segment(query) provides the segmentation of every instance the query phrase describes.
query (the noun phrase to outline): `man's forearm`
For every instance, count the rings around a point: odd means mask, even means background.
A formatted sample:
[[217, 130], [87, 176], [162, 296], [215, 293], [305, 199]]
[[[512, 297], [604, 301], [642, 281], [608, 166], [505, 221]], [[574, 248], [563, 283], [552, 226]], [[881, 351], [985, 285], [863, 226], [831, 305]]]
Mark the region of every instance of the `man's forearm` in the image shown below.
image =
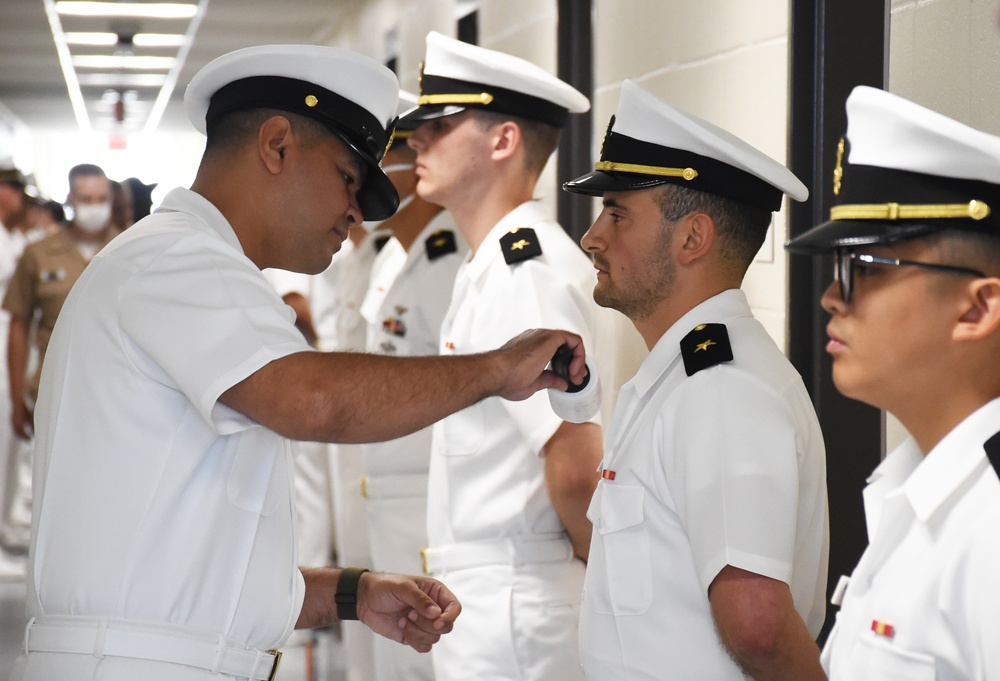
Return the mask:
[[789, 588], [782, 582], [726, 565], [708, 589], [712, 612], [721, 640], [732, 658], [744, 671], [758, 681], [827, 681], [819, 661], [819, 649], [794, 607]]
[[311, 628], [328, 626], [338, 621], [335, 597], [337, 584], [341, 570], [337, 568], [299, 568], [305, 580], [305, 595], [302, 608], [295, 626], [296, 629]]
[[542, 371], [560, 344], [566, 343], [577, 349], [574, 381], [584, 374], [582, 350], [578, 336], [558, 331], [532, 331], [517, 337], [496, 352], [450, 357], [390, 357], [366, 354], [302, 352], [275, 360], [223, 393], [219, 401], [288, 438], [307, 441], [366, 442], [393, 439], [424, 427], [487, 396], [498, 394], [509, 399], [523, 399], [542, 388], [567, 385], [563, 380]]
[[28, 336], [27, 325], [21, 319], [11, 318], [9, 326], [7, 357], [10, 396], [12, 405], [19, 407], [24, 404], [25, 394], [25, 374], [27, 367], [28, 345]]
[[485, 373], [488, 364], [479, 355], [454, 358], [431, 357], [399, 358], [367, 354], [327, 353], [302, 353], [280, 360], [280, 366], [265, 366], [258, 374], [274, 376], [276, 385], [297, 385], [296, 390], [247, 408], [231, 405], [279, 433], [296, 440], [349, 443], [389, 440], [420, 429], [487, 396], [493, 383]]
[[597, 469], [602, 455], [602, 439], [601, 428], [594, 423], [574, 424], [564, 422], [545, 446], [545, 471], [546, 487], [551, 501], [572, 543], [575, 555], [584, 561], [588, 558], [593, 526], [585, 516], [599, 480]]

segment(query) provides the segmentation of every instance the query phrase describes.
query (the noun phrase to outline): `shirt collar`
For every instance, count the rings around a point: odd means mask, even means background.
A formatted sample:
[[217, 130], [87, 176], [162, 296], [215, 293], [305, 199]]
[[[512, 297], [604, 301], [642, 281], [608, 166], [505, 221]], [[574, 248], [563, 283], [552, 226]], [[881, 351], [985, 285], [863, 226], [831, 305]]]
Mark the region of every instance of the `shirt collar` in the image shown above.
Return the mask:
[[228, 221], [218, 208], [202, 195], [184, 188], [174, 188], [164, 198], [156, 212], [180, 212], [189, 214], [196, 217], [219, 234], [224, 240], [240, 252], [244, 253], [242, 246], [236, 234]]
[[924, 523], [961, 488], [965, 482], [980, 472], [984, 466], [989, 466], [983, 444], [997, 432], [1000, 421], [1000, 397], [979, 408], [952, 430], [927, 454], [904, 483], [904, 491], [917, 517]]
[[466, 275], [473, 280], [478, 280], [495, 259], [502, 256], [500, 246], [500, 238], [508, 232], [515, 228], [530, 227], [542, 221], [547, 221], [551, 219], [540, 202], [536, 200], [530, 200], [518, 206], [502, 218], [489, 232], [474, 254], [470, 256], [466, 268]]
[[753, 316], [745, 295], [741, 289], [728, 289], [704, 301], [689, 311], [670, 327], [657, 342], [631, 381], [640, 399], [658, 382], [661, 376], [670, 368], [680, 355], [680, 341], [698, 324], [724, 322], [732, 318]]

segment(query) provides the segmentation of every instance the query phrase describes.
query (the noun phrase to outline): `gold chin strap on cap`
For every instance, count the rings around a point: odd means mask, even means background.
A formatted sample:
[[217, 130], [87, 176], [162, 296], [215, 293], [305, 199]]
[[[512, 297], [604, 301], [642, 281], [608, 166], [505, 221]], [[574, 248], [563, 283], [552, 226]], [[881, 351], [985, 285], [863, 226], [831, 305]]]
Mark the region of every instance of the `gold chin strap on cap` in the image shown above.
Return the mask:
[[422, 106], [431, 105], [456, 104], [456, 105], [467, 104], [489, 105], [494, 99], [493, 95], [486, 92], [475, 94], [433, 94], [421, 95], [418, 100], [418, 105]]
[[970, 218], [974, 220], [981, 220], [991, 215], [991, 209], [984, 201], [973, 200], [964, 204], [901, 204], [892, 202], [883, 204], [848, 204], [831, 207], [830, 220], [901, 220]]
[[595, 163], [595, 171], [614, 172], [621, 172], [670, 177], [678, 177], [689, 181], [698, 177], [698, 172], [692, 168], [674, 168], [615, 162], [611, 161], [599, 161]]

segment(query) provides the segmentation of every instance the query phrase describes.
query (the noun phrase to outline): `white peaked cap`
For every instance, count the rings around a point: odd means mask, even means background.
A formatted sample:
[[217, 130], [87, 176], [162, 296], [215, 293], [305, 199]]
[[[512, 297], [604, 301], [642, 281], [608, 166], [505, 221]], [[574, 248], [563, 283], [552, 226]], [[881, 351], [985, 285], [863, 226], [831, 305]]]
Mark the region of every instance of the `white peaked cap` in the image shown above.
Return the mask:
[[860, 86], [853, 89], [846, 104], [848, 122], [846, 139], [841, 141], [833, 176], [834, 204], [831, 209], [830, 220], [793, 239], [786, 247], [796, 252], [821, 252], [864, 245], [889, 243], [951, 229], [1000, 234], [1000, 137], [980, 131], [908, 100], [876, 88]]
[[624, 80], [618, 108], [610, 122], [595, 170], [564, 185], [565, 190], [597, 196], [607, 191], [640, 189], [670, 183], [714, 194], [774, 211], [780, 208], [783, 193], [800, 202], [808, 198], [808, 190], [788, 168], [729, 132], [708, 122], [668, 105], [631, 80]]
[[408, 113], [405, 118], [420, 121], [456, 113], [472, 108], [520, 116], [562, 127], [570, 114], [588, 111], [591, 106], [588, 98], [571, 86], [537, 65], [515, 56], [465, 43], [431, 31], [426, 37], [426, 52], [421, 75], [421, 88], [418, 108]]
[[227, 114], [238, 110], [271, 108], [301, 115], [320, 121], [359, 155], [369, 168], [368, 176], [358, 196], [365, 219], [381, 219], [392, 214], [398, 204], [398, 197], [390, 182], [377, 166], [389, 142], [399, 103], [398, 81], [390, 70], [368, 57], [340, 48], [311, 45], [264, 45], [237, 50], [214, 59], [194, 76], [185, 93], [185, 107], [188, 117], [197, 130], [210, 136], [213, 126]]

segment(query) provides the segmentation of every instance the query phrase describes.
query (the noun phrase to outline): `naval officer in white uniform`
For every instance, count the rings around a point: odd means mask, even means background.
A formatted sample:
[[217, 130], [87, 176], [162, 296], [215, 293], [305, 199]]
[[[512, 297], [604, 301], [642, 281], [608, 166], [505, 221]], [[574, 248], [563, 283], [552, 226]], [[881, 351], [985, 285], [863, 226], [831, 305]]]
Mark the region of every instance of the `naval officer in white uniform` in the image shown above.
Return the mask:
[[[519, 404], [492, 398], [436, 424], [429, 476], [427, 570], [446, 581], [464, 603], [463, 625], [449, 647], [433, 656], [438, 681], [477, 678], [550, 681], [582, 678], [575, 643], [583, 565], [591, 532], [584, 512], [596, 482], [596, 464], [600, 457], [601, 433], [598, 423], [567, 424], [553, 413], [545, 394]], [[418, 109], [402, 118], [420, 122], [409, 141], [417, 153], [418, 195], [448, 209], [470, 246], [470, 255], [457, 274], [451, 305], [442, 325], [440, 353], [449, 356], [478, 352], [533, 325], [553, 325], [580, 333], [592, 348], [597, 310], [589, 296], [594, 277], [586, 256], [534, 196], [536, 182], [558, 139], [559, 129], [572, 113], [586, 111], [590, 102], [579, 92], [537, 66], [510, 55], [484, 49], [432, 33], [428, 36]]]
[[787, 168], [727, 132], [665, 104], [633, 82], [625, 80], [594, 171], [564, 185], [568, 191], [603, 197], [603, 211], [581, 242], [593, 257], [599, 278], [593, 294], [599, 304], [622, 311], [633, 323], [651, 351], [635, 375], [620, 391], [601, 467], [601, 479], [587, 515], [594, 525], [580, 627], [580, 652], [588, 679], [741, 681], [745, 679], [822, 679], [815, 638], [823, 624], [828, 545], [824, 444], [815, 412], [799, 376], [752, 313], [740, 284], [786, 194], [803, 201], [809, 192]]
[[834, 596], [841, 608], [823, 651], [822, 664], [831, 681], [985, 681], [1000, 678], [1000, 588], [996, 579], [1000, 571], [1000, 434], [1000, 176], [1000, 139], [882, 90], [858, 86], [847, 99], [848, 128], [834, 174], [834, 202], [829, 221], [792, 240], [786, 247], [796, 253], [834, 253], [835, 278], [821, 299], [831, 317], [828, 329], [834, 383], [843, 394], [893, 413], [912, 435], [876, 468], [863, 495], [870, 543], [849, 580], [842, 580]]
[[315, 352], [294, 327], [291, 313], [260, 273], [267, 266], [314, 274], [325, 269], [353, 225], [393, 214], [399, 198], [378, 164], [391, 133], [399, 87], [391, 71], [361, 55], [329, 47], [283, 45], [243, 49], [214, 60], [195, 77], [184, 95], [190, 120], [209, 137], [193, 188], [171, 191], [155, 214], [135, 225], [94, 259], [70, 294], [52, 336], [36, 414], [36, 501], [30, 555], [25, 653], [16, 663], [14, 680], [271, 678], [279, 656], [275, 652], [294, 629], [358, 618], [383, 635], [425, 651], [450, 628], [461, 607], [446, 588], [433, 580], [342, 568], [297, 568], [290, 440], [362, 441], [401, 436], [492, 394], [524, 399], [537, 389], [567, 384], [542, 368], [563, 343], [575, 349], [571, 380], [582, 380], [584, 357], [579, 337], [567, 332], [540, 331], [524, 334], [499, 351], [461, 358], [398, 358]]

